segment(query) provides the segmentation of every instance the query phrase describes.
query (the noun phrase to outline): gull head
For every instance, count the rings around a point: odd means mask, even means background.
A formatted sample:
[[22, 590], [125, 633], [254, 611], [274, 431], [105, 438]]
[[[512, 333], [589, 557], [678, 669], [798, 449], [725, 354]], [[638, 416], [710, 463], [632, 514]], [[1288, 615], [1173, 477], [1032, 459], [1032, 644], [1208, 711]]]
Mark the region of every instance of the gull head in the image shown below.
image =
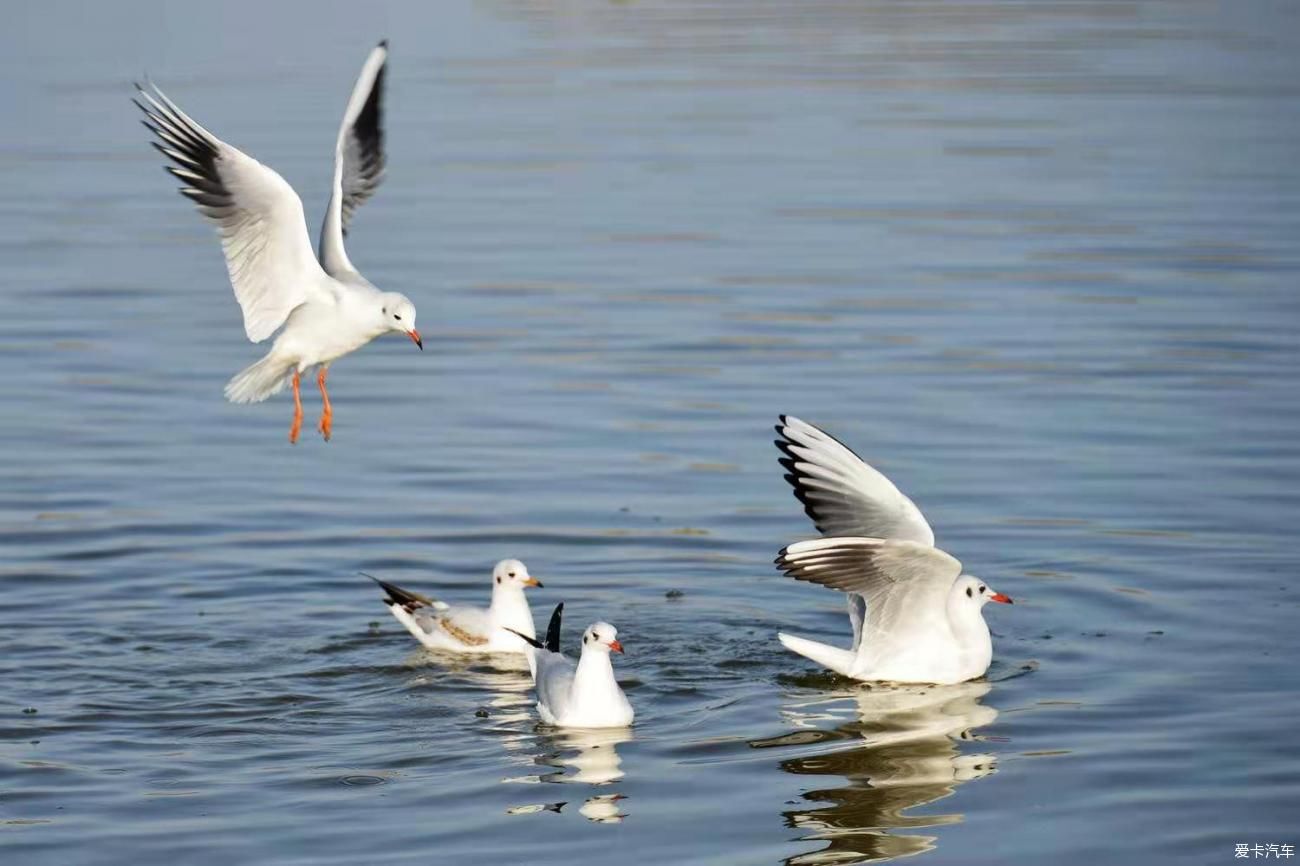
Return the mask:
[[952, 592], [959, 602], [974, 605], [977, 609], [981, 608], [990, 601], [1006, 604], [1013, 604], [1012, 598], [994, 590], [981, 579], [971, 575], [962, 575], [954, 584]]
[[422, 341], [421, 336], [415, 326], [416, 316], [416, 310], [414, 304], [402, 294], [393, 292], [382, 293], [380, 300], [380, 314], [384, 330], [402, 333], [407, 336], [422, 350]]
[[511, 589], [522, 591], [529, 587], [543, 587], [542, 583], [530, 575], [527, 568], [523, 562], [516, 559], [506, 559], [497, 563], [493, 572], [494, 588]]
[[594, 651], [607, 653], [612, 652], [624, 653], [624, 649], [617, 639], [617, 629], [608, 623], [602, 621], [594, 623], [588, 627], [583, 636], [583, 652]]

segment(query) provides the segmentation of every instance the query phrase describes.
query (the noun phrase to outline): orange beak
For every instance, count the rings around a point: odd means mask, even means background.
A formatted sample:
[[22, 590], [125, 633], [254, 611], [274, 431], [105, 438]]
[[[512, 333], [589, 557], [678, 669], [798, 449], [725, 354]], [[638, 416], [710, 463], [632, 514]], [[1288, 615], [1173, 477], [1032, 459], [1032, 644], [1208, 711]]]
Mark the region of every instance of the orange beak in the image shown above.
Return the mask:
[[609, 644], [610, 650], [616, 652], [620, 653], [624, 653], [624, 649], [620, 642], [616, 640], [612, 640]]
[[995, 593], [989, 597], [991, 601], [1007, 604], [1014, 604], [1012, 598], [1002, 593]]
[[412, 329], [406, 332], [408, 336], [422, 351], [423, 347], [421, 336], [417, 329]]
[[540, 588], [544, 585], [538, 580], [530, 576], [529, 578], [523, 581], [523, 585], [527, 587], [536, 587]]

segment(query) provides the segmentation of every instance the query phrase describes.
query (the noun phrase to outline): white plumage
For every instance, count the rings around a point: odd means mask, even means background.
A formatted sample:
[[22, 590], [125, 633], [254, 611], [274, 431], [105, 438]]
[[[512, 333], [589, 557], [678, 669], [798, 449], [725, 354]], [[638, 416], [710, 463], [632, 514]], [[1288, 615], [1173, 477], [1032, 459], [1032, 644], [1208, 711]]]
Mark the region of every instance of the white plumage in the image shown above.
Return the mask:
[[542, 587], [541, 582], [532, 577], [522, 561], [510, 559], [501, 561], [494, 566], [491, 604], [486, 608], [463, 605], [452, 605], [371, 577], [386, 593], [384, 600], [393, 616], [426, 648], [457, 653], [531, 653], [531, 648], [520, 635], [532, 638], [535, 634], [533, 617], [524, 591], [530, 587]]
[[610, 652], [624, 652], [614, 627], [606, 622], [594, 622], [583, 634], [581, 656], [576, 664], [558, 650], [563, 606], [561, 602], [553, 613], [544, 644], [531, 637], [526, 638], [530, 649], [539, 716], [544, 723], [558, 727], [581, 728], [612, 728], [629, 726], [633, 723], [634, 711], [614, 676]]
[[370, 54], [350, 98], [336, 144], [333, 189], [321, 235], [320, 262], [311, 248], [301, 198], [278, 173], [210, 133], [155, 87], [140, 88], [137, 102], [157, 140], [151, 143], [173, 163], [166, 169], [185, 184], [180, 189], [217, 228], [232, 286], [242, 312], [246, 336], [256, 344], [281, 331], [266, 356], [231, 379], [224, 392], [235, 403], [262, 402], [292, 381], [296, 409], [289, 440], [296, 442], [301, 424], [300, 376], [308, 367], [319, 367], [318, 382], [322, 395], [321, 434], [330, 439], [333, 413], [325, 386], [327, 365], [387, 332], [404, 333], [422, 348], [414, 305], [402, 294], [379, 291], [354, 269], [342, 245], [347, 216], [376, 188], [383, 172], [382, 95], [387, 46], [382, 42]]
[[784, 646], [837, 672], [857, 679], [929, 683], [957, 683], [984, 675], [991, 661], [993, 645], [981, 610], [988, 601], [1012, 602], [977, 578], [961, 574], [961, 562], [933, 546], [934, 535], [920, 510], [887, 479], [836, 439], [795, 417], [782, 416], [776, 444], [784, 455], [780, 462], [806, 511], [826, 537], [791, 544], [777, 555], [777, 566], [789, 576], [847, 593], [854, 642], [848, 650], [785, 634], [778, 635]]

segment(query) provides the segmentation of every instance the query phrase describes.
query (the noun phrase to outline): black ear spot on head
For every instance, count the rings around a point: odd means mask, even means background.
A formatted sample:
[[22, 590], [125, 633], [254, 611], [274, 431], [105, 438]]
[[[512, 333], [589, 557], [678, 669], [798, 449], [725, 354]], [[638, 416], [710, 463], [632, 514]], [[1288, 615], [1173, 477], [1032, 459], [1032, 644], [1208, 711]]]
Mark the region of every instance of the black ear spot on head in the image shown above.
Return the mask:
[[584, 634], [583, 641], [584, 645], [588, 643], [588, 637], [585, 635]]
[[381, 314], [386, 314], [387, 311], [386, 306], [381, 308]]
[[502, 578], [498, 575], [496, 578], [496, 583], [499, 584], [502, 582]]
[[972, 589], [969, 587], [966, 588], [966, 593], [968, 597], [973, 597]]

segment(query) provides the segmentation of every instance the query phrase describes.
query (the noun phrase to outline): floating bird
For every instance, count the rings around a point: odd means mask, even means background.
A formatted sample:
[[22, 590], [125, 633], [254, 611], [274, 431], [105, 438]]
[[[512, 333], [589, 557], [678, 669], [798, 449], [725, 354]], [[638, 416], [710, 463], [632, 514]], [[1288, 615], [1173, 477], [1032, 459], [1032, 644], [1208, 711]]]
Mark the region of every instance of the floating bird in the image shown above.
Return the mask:
[[493, 572], [493, 589], [490, 607], [453, 606], [370, 576], [386, 593], [384, 600], [393, 616], [427, 648], [458, 653], [532, 653], [525, 640], [535, 635], [533, 618], [525, 593], [527, 587], [541, 587], [542, 583], [530, 575], [524, 563], [514, 558], [497, 562]]
[[934, 534], [919, 509], [884, 476], [829, 434], [796, 418], [781, 415], [776, 444], [785, 456], [779, 461], [807, 513], [825, 537], [789, 545], [780, 552], [775, 563], [786, 575], [846, 592], [854, 640], [848, 650], [781, 633], [778, 638], [789, 649], [839, 673], [859, 680], [951, 684], [983, 676], [991, 663], [992, 643], [981, 609], [990, 601], [1011, 604], [1013, 599], [992, 589], [982, 579], [962, 574], [961, 562], [934, 546]]
[[165, 168], [184, 184], [179, 191], [197, 204], [200, 212], [217, 225], [232, 287], [242, 310], [246, 336], [256, 344], [281, 331], [266, 356], [230, 379], [224, 394], [233, 403], [261, 402], [282, 389], [287, 379], [292, 383], [295, 410], [288, 439], [296, 443], [302, 423], [301, 374], [315, 365], [323, 405], [318, 430], [327, 442], [332, 433], [332, 409], [325, 382], [330, 363], [390, 331], [404, 334], [422, 349], [414, 304], [402, 294], [380, 291], [354, 269], [342, 242], [351, 213], [372, 195], [382, 179], [385, 162], [382, 123], [382, 100], [387, 54], [386, 40], [371, 51], [352, 92], [336, 142], [332, 192], [320, 235], [319, 262], [313, 253], [299, 196], [278, 173], [224, 142], [188, 116], [155, 86], [137, 86], [140, 98], [135, 100], [157, 140], [150, 143], [173, 163]]
[[539, 716], [544, 723], [558, 727], [581, 728], [609, 728], [630, 726], [635, 712], [614, 677], [610, 652], [624, 652], [614, 627], [604, 622], [592, 623], [584, 633], [581, 655], [576, 665], [559, 651], [563, 603], [559, 603], [553, 612], [544, 643], [520, 632], [515, 632], [532, 647], [532, 664]]

